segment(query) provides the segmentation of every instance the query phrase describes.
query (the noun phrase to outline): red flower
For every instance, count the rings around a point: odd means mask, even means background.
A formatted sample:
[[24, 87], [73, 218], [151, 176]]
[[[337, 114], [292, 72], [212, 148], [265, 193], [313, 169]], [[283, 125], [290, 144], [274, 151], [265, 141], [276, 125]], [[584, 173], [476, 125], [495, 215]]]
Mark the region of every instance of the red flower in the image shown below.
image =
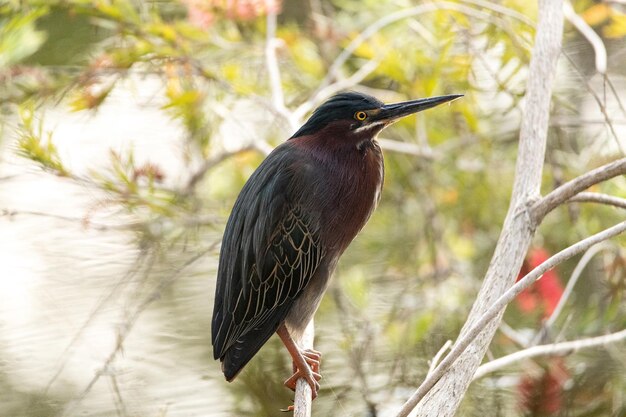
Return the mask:
[[[556, 270], [550, 270], [543, 275], [540, 279], [519, 294], [516, 300], [519, 308], [524, 312], [539, 312], [544, 319], [549, 317], [556, 307], [563, 293], [563, 288]], [[532, 248], [529, 252], [518, 276], [517, 280], [521, 279], [525, 275], [548, 259], [550, 255], [544, 248]]]
[[563, 404], [563, 388], [570, 375], [562, 357], [554, 357], [548, 359], [548, 363], [545, 368], [540, 368], [540, 375], [532, 376], [527, 373], [522, 378], [518, 386], [519, 398], [519, 408], [525, 415], [538, 416], [548, 416], [557, 415], [562, 408]]

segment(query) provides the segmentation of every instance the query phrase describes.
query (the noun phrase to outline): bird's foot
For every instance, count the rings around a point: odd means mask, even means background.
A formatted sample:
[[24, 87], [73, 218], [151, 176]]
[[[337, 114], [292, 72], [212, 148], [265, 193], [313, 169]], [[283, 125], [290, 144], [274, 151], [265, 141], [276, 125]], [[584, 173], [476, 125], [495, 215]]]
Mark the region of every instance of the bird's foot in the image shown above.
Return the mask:
[[301, 351], [301, 353], [304, 360], [304, 366], [300, 367], [294, 362], [295, 373], [283, 383], [284, 385], [295, 391], [297, 380], [301, 378], [305, 379], [311, 388], [312, 394], [312, 399], [316, 399], [320, 386], [318, 382], [322, 377], [320, 373], [319, 374], [321, 359], [321, 353], [312, 349], [308, 349]]
[[[304, 358], [306, 362], [311, 368], [312, 371], [316, 373], [320, 373], [321, 359], [322, 355], [319, 351], [312, 349], [301, 350], [301, 353]], [[298, 369], [297, 364], [293, 361], [293, 372], [295, 373]]]

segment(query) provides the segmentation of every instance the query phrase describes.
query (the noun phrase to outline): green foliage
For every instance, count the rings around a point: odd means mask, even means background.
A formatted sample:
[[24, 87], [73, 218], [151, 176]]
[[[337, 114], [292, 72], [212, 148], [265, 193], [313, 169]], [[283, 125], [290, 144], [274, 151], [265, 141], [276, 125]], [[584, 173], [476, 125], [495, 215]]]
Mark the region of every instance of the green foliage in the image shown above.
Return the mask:
[[36, 29], [35, 22], [43, 15], [47, 13], [47, 8], [39, 8], [23, 14], [6, 16], [10, 10], [9, 6], [5, 6], [0, 9], [0, 68], [4, 68], [18, 63], [36, 52], [44, 42], [46, 37], [44, 33]]
[[44, 168], [59, 176], [67, 176], [69, 173], [62, 163], [55, 145], [52, 141], [52, 133], [48, 132], [45, 139], [43, 130], [42, 121], [36, 119], [32, 108], [22, 107], [20, 111], [21, 125], [17, 145], [18, 147], [17, 152], [22, 156], [30, 159]]

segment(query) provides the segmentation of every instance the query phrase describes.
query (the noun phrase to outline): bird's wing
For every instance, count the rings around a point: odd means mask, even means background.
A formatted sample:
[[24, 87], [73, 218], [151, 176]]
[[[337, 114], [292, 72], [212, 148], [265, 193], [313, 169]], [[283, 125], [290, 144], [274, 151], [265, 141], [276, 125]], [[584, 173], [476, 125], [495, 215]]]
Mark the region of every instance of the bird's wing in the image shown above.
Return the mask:
[[212, 337], [215, 358], [222, 358], [225, 375], [230, 365], [234, 374], [252, 357], [275, 331], [286, 315], [293, 301], [305, 287], [317, 269], [323, 257], [317, 225], [317, 220], [304, 210], [303, 202], [307, 169], [302, 169], [302, 160], [295, 170], [293, 152], [278, 147], [261, 165], [246, 184], [235, 204], [227, 225], [221, 250], [212, 325]]

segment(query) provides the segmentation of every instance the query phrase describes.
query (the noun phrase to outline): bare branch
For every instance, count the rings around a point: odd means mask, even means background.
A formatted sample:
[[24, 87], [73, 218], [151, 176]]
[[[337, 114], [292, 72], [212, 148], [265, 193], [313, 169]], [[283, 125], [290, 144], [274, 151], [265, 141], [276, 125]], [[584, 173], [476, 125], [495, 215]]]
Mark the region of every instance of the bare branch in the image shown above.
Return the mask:
[[577, 194], [594, 185], [601, 182], [617, 176], [626, 174], [626, 158], [622, 158], [597, 168], [582, 175], [560, 186], [534, 203], [531, 209], [531, 214], [534, 218], [538, 225], [548, 213], [564, 202], [569, 200]]
[[[577, 66], [575, 61], [563, 50], [563, 55], [566, 57], [578, 74], [580, 78], [593, 98], [596, 102], [604, 118], [605, 122], [609, 129], [618, 149], [622, 156], [626, 155], [626, 150], [620, 140], [615, 129], [614, 124], [608, 112], [605, 104], [596, 92], [588, 79]], [[616, 95], [618, 103], [622, 105], [618, 95]], [[608, 78], [605, 73], [605, 82]]]
[[[171, 275], [165, 279], [161, 280], [155, 288], [138, 306], [119, 327], [116, 344], [105, 360], [101, 369], [95, 372], [94, 375], [78, 397], [68, 404], [62, 412], [60, 413], [61, 417], [70, 416], [78, 405], [79, 405], [100, 378], [108, 373], [118, 354], [122, 351], [124, 342], [132, 330], [138, 319], [145, 309], [162, 295], [163, 291], [180, 278], [184, 270], [206, 254], [208, 251], [212, 250], [217, 243], [194, 255], [177, 268], [173, 270]], [[99, 304], [96, 310], [91, 314], [96, 314], [101, 305]]]
[[397, 417], [407, 417], [412, 410], [454, 363], [468, 347], [473, 340], [483, 332], [491, 321], [503, 312], [506, 307], [516, 296], [542, 276], [546, 272], [562, 262], [600, 242], [604, 241], [626, 231], [626, 220], [610, 228], [589, 237], [555, 254], [520, 280], [497, 299], [491, 306], [457, 341], [450, 352], [429, 376], [428, 375], [418, 389], [405, 404]]
[[522, 334], [515, 329], [509, 325], [503, 320], [499, 326], [499, 330], [507, 337], [512, 341], [521, 347], [525, 348], [531, 346], [531, 344], [528, 336]]
[[[586, 119], [578, 117], [556, 116], [550, 120], [550, 125], [556, 127], [578, 127], [587, 125], [598, 124], [605, 125], [607, 120], [603, 119]], [[626, 125], [626, 119], [613, 119], [612, 123], [616, 125]]]
[[208, 171], [217, 165], [231, 157], [238, 154], [249, 150], [253, 148], [253, 146], [248, 146], [233, 152], [222, 152], [207, 159], [202, 162], [202, 164], [198, 170], [192, 174], [186, 184], [184, 192], [190, 194], [198, 183], [203, 179]]
[[626, 199], [622, 198], [599, 193], [589, 192], [581, 192], [568, 200], [568, 202], [591, 202], [604, 204], [626, 209]]
[[[522, 120], [513, 194], [503, 229], [482, 286], [459, 339], [452, 351], [403, 406], [398, 416], [405, 417], [415, 408], [416, 416], [431, 416], [450, 417], [456, 414], [459, 404], [495, 333], [502, 315], [502, 310], [493, 310], [493, 303], [512, 285], [521, 266], [536, 226], [528, 211], [533, 201], [539, 198], [549, 118], [550, 101], [557, 60], [560, 54], [563, 24], [562, 2], [558, 0], [539, 0], [539, 18], [529, 70], [525, 99], [525, 110]], [[492, 319], [497, 316], [496, 320], [483, 322], [484, 313], [493, 311]], [[476, 331], [478, 321], [482, 326]], [[455, 360], [454, 366], [446, 372]]]
[[272, 96], [272, 104], [276, 112], [282, 116], [289, 124], [292, 130], [298, 129], [297, 122], [290, 111], [285, 106], [284, 98], [279, 67], [276, 54], [276, 48], [280, 42], [276, 38], [276, 32], [277, 20], [275, 12], [270, 11], [267, 15], [266, 24], [266, 38], [265, 55], [270, 87]]
[[323, 100], [328, 97], [342, 90], [350, 88], [361, 82], [364, 79], [379, 66], [377, 61], [369, 61], [357, 71], [349, 77], [344, 79], [339, 80], [325, 87], [320, 89], [309, 99], [300, 105], [293, 113], [295, 118], [299, 119], [303, 118], [306, 113], [311, 110]]
[[606, 49], [602, 40], [598, 35], [595, 30], [590, 27], [585, 20], [578, 15], [574, 10], [569, 0], [565, 0], [563, 6], [564, 16], [579, 32], [591, 45], [594, 50], [595, 58], [595, 70], [601, 74], [605, 74], [607, 69], [607, 54]]
[[383, 28], [391, 24], [404, 19], [440, 10], [448, 10], [457, 11], [480, 19], [494, 21], [494, 16], [477, 9], [460, 4], [447, 1], [438, 1], [440, 2], [422, 4], [418, 6], [398, 11], [387, 15], [376, 21], [367, 27], [349, 43], [337, 57], [330, 67], [327, 75], [318, 89], [319, 91], [330, 85], [333, 80], [336, 79], [340, 69], [361, 44], [371, 37]]
[[[312, 407], [312, 393], [311, 388], [308, 383], [304, 378], [299, 378], [296, 383], [296, 388], [294, 402], [294, 417], [311, 417]], [[313, 348], [314, 336], [314, 321], [312, 320], [307, 326], [301, 340], [296, 340], [296, 343], [303, 349]]]
[[0, 208], [0, 217], [7, 217], [10, 219], [17, 216], [31, 216], [44, 217], [80, 224], [85, 229], [92, 229], [98, 231], [117, 231], [132, 230], [141, 227], [142, 223], [138, 221], [118, 224], [109, 224], [97, 223], [89, 220], [87, 216], [83, 217], [75, 217], [37, 211], [25, 210], [15, 210], [4, 208]]
[[559, 316], [565, 304], [569, 298], [578, 279], [587, 265], [596, 254], [611, 247], [608, 244], [604, 243], [592, 247], [586, 251], [574, 269], [565, 289], [562, 294], [556, 307], [544, 325], [544, 329], [549, 329], [554, 323]]
[[526, 359], [542, 356], [567, 355], [582, 349], [609, 345], [609, 344], [621, 342], [626, 340], [626, 329], [615, 333], [573, 341], [563, 342], [545, 345], [534, 346], [497, 359], [486, 363], [479, 367], [474, 376], [474, 380], [479, 379], [490, 373]]
[[451, 340], [447, 340], [437, 353], [430, 362], [428, 371], [427, 376], [433, 373], [433, 372], [439, 363], [439, 362], [441, 358], [445, 353], [452, 345], [452, 341]]
[[463, 0], [463, 2], [473, 4], [486, 9], [491, 10], [498, 13], [515, 19], [535, 29], [535, 23], [529, 18], [523, 14], [518, 12], [515, 10], [508, 7], [503, 6], [496, 3], [482, 0]]

